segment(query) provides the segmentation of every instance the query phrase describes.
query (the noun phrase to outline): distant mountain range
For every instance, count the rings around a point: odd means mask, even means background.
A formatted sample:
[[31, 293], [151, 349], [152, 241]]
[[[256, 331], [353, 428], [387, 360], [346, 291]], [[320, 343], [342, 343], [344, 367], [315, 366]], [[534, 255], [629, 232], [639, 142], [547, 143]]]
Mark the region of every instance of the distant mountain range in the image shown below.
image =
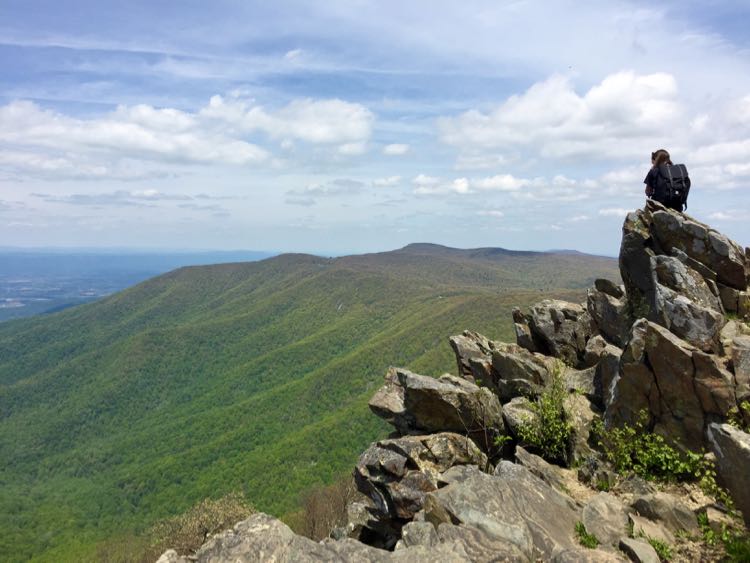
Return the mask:
[[258, 260], [274, 255], [266, 252], [244, 251], [212, 252], [149, 252], [128, 250], [64, 249], [25, 249], [0, 247], [0, 321], [54, 312], [70, 307], [95, 300], [160, 274], [182, 266]]
[[465, 250], [415, 243], [397, 251], [333, 258], [288, 253], [257, 262], [184, 267], [97, 301], [50, 315], [0, 323], [0, 551], [11, 560], [77, 561], [95, 558], [97, 543], [117, 534], [141, 531], [157, 520], [184, 511], [199, 500], [240, 489], [258, 509], [280, 515], [296, 510], [302, 492], [350, 471], [360, 450], [389, 431], [365, 406], [390, 364], [401, 364], [430, 375], [456, 370], [446, 339], [469, 327], [497, 340], [513, 341], [511, 307], [530, 305], [543, 295], [582, 301], [585, 289], [598, 277], [618, 279], [617, 260], [580, 254], [523, 252], [491, 248]]

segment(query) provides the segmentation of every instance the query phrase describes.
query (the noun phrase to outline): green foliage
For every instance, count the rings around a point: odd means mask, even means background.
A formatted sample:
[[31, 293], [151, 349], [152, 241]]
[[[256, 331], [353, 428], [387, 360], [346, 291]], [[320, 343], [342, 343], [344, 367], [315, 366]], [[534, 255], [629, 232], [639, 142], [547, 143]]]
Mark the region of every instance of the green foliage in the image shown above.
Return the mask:
[[656, 539], [657, 538], [646, 537], [648, 543], [653, 547], [661, 561], [670, 561], [673, 556], [673, 551], [671, 546], [662, 540]]
[[512, 437], [504, 434], [496, 435], [493, 442], [496, 448], [499, 449], [503, 448], [507, 443], [512, 441]]
[[667, 443], [663, 437], [646, 429], [647, 416], [646, 412], [641, 412], [638, 420], [634, 426], [626, 424], [619, 428], [605, 429], [601, 420], [596, 420], [592, 426], [593, 434], [598, 437], [598, 444], [603, 450], [608, 461], [612, 463], [616, 471], [623, 473], [631, 472], [646, 479], [672, 482], [679, 481], [698, 481], [705, 492], [725, 503], [731, 502], [726, 492], [717, 485], [715, 465], [701, 454], [689, 451], [681, 452]]
[[[587, 277], [616, 277], [616, 262], [580, 257], [517, 255], [493, 257], [401, 252], [333, 260], [290, 254], [261, 262], [180, 269], [99, 301], [49, 316], [0, 323], [0, 550], [8, 561], [97, 561], [96, 545], [108, 536], [142, 537], [155, 523], [181, 513], [208, 497], [217, 497], [238, 489], [260, 510], [279, 516], [297, 511], [305, 490], [329, 483], [350, 470], [363, 448], [389, 432], [389, 426], [369, 412], [366, 405], [390, 365], [405, 365], [420, 373], [455, 372], [455, 359], [445, 339], [469, 327], [497, 339], [513, 339], [511, 309], [538, 301], [540, 289], [558, 288], [552, 296], [577, 301], [583, 296], [575, 288]], [[139, 541], [128, 540], [134, 552]]]
[[728, 418], [727, 423], [739, 429], [747, 432], [750, 428], [750, 401], [744, 400], [737, 407], [733, 407], [728, 413]]
[[702, 512], [697, 515], [697, 518], [703, 540], [707, 545], [712, 546], [719, 544], [723, 545], [725, 551], [727, 556], [727, 560], [733, 563], [745, 563], [750, 561], [750, 536], [746, 533], [740, 533], [731, 531], [726, 524], [722, 524], [720, 531], [716, 532], [709, 524], [707, 513]]
[[583, 522], [579, 521], [575, 524], [575, 532], [579, 543], [583, 546], [590, 549], [595, 549], [600, 543], [598, 539], [595, 535], [588, 532], [587, 531]]
[[750, 536], [746, 535], [733, 535], [725, 541], [724, 546], [729, 561], [733, 563], [745, 563], [750, 562]]
[[534, 416], [519, 426], [519, 436], [521, 443], [531, 447], [547, 460], [566, 464], [572, 430], [572, 426], [568, 420], [564, 408], [564, 400], [567, 394], [562, 377], [563, 364], [557, 363], [552, 375], [550, 383], [531, 406]]
[[605, 479], [597, 479], [596, 484], [596, 489], [603, 492], [609, 492], [611, 488], [609, 481]]

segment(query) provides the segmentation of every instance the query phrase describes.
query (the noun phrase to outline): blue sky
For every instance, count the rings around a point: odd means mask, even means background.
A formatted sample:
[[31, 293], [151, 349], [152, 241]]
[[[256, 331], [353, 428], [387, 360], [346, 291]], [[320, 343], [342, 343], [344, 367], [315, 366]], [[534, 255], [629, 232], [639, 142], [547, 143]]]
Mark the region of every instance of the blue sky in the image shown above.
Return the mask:
[[52, 2], [0, 0], [0, 240], [4, 246], [54, 246], [245, 249], [339, 253], [385, 250], [422, 240], [460, 247], [497, 246], [521, 249], [572, 248], [593, 253], [617, 254], [623, 215], [643, 204], [643, 182], [651, 150], [664, 147], [689, 168], [693, 182], [689, 213], [750, 245], [750, 39], [742, 23], [750, 20], [750, 4], [741, 2], [514, 1], [410, 2], [352, 0], [319, 2]]

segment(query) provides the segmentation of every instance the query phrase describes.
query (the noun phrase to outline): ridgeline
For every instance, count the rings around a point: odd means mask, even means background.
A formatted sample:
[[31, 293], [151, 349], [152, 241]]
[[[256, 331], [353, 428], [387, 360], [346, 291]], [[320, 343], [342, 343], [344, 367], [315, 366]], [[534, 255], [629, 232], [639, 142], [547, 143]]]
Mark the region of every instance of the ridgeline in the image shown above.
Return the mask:
[[512, 339], [511, 308], [535, 303], [541, 294], [580, 302], [595, 277], [617, 278], [617, 263], [612, 259], [565, 253], [512, 252], [499, 249], [459, 250], [421, 243], [393, 252], [329, 259], [303, 255], [284, 255], [258, 262], [182, 268], [101, 300], [48, 316], [0, 324], [0, 552], [6, 560], [76, 561], [97, 559], [97, 545], [115, 536], [142, 533], [159, 520], [182, 513], [202, 500], [239, 490], [258, 509], [280, 517], [298, 508], [302, 492], [350, 472], [361, 450], [388, 433], [388, 426], [368, 413], [366, 405], [390, 365], [401, 364], [432, 374], [455, 370], [455, 360], [446, 344], [447, 336], [470, 327], [498, 339]]

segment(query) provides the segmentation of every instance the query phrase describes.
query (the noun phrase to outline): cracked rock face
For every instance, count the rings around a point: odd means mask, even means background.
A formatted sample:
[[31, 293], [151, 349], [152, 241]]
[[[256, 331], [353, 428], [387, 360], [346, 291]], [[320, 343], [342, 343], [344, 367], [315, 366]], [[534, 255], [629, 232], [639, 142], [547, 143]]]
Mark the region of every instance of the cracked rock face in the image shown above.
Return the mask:
[[670, 212], [663, 208], [659, 209], [655, 207], [651, 215], [654, 235], [661, 248], [677, 248], [694, 260], [702, 264], [716, 274], [717, 281], [732, 288], [743, 290], [747, 287], [746, 258], [744, 250], [738, 245], [717, 231], [682, 214]]
[[407, 436], [375, 443], [362, 454], [355, 469], [355, 479], [358, 490], [374, 501], [370, 519], [365, 526], [371, 530], [371, 537], [379, 538], [378, 544], [383, 547], [393, 547], [400, 536], [400, 528], [423, 508], [425, 495], [437, 489], [442, 474], [455, 465], [475, 465], [483, 468], [488, 466], [488, 459], [469, 438], [457, 434], [444, 432], [425, 436]]
[[386, 383], [370, 401], [369, 406], [374, 413], [392, 424], [401, 435], [446, 431], [459, 433], [470, 436], [481, 448], [488, 452], [493, 450], [494, 438], [505, 431], [501, 406], [497, 396], [488, 389], [482, 388], [460, 377], [445, 375], [438, 379], [413, 373], [400, 368], [391, 368], [386, 375]]
[[641, 411], [646, 412], [655, 431], [678, 443], [693, 449], [700, 445], [709, 445], [703, 440], [704, 427], [710, 415], [726, 416], [729, 409], [736, 405], [732, 375], [717, 362], [715, 356], [706, 354], [679, 338], [663, 327], [649, 321], [641, 320], [634, 325], [631, 339], [621, 358], [620, 373], [614, 384], [613, 396], [605, 417], [608, 425], [635, 424]]
[[579, 517], [570, 498], [554, 489], [523, 467], [503, 460], [493, 476], [471, 468], [457, 468], [446, 473], [448, 485], [428, 495], [425, 501], [425, 520], [434, 524], [448, 523], [479, 529], [491, 538], [511, 545], [522, 554], [522, 560], [550, 559], [553, 555], [563, 550], [577, 547], [573, 539], [571, 526]]
[[549, 299], [532, 306], [528, 318], [528, 327], [534, 341], [537, 345], [538, 351], [550, 356], [560, 359], [570, 366], [578, 366], [583, 365], [587, 341], [596, 333], [595, 324], [586, 308], [578, 304]]
[[750, 526], [750, 474], [747, 470], [750, 466], [750, 434], [742, 431], [727, 424], [718, 424], [714, 423], [709, 426], [708, 435], [712, 450], [716, 456], [718, 473], [722, 481], [729, 491], [738, 509], [742, 512], [746, 525]]

